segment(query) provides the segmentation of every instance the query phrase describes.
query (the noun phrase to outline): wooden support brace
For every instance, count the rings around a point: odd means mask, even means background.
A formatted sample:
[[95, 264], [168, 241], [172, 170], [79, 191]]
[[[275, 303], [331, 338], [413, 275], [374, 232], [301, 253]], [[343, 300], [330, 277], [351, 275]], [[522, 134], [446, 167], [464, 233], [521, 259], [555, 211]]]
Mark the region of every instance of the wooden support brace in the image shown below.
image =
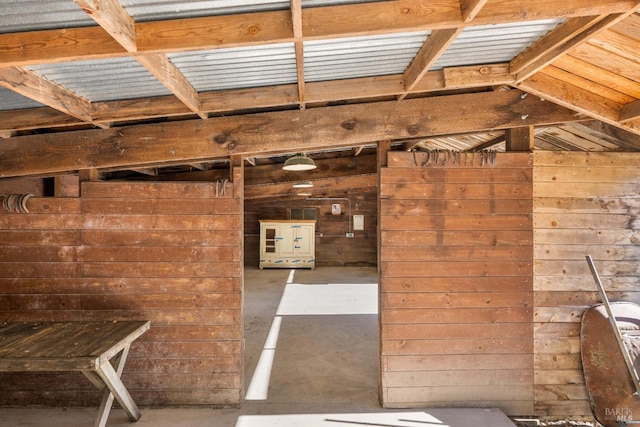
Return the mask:
[[115, 368], [110, 361], [106, 361], [98, 368], [97, 372], [108, 388], [104, 392], [97, 419], [94, 425], [96, 427], [104, 427], [106, 423], [114, 398], [116, 399], [125, 411], [131, 421], [137, 421], [141, 416], [138, 408], [128, 391], [122, 382], [120, 377], [122, 373], [126, 359], [128, 355], [130, 343], [114, 358]]

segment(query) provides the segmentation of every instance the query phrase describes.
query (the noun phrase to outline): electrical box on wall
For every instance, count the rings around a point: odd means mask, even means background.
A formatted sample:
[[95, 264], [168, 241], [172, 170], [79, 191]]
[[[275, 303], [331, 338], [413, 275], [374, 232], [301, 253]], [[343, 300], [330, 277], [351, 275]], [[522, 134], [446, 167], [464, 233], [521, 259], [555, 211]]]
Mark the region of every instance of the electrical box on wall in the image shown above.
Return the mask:
[[354, 231], [363, 231], [364, 229], [364, 215], [353, 215], [353, 221]]

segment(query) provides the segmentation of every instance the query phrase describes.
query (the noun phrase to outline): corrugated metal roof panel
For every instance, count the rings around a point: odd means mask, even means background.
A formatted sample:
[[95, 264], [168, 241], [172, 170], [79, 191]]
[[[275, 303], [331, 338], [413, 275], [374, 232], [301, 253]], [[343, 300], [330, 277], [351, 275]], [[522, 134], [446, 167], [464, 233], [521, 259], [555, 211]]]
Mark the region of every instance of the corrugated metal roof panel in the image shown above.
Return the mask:
[[558, 25], [563, 20], [541, 20], [535, 21], [472, 27], [466, 28], [438, 60], [431, 69], [436, 70], [451, 66], [459, 66], [500, 62], [508, 62], [529, 46]]
[[403, 73], [430, 33], [429, 31], [416, 32], [374, 36], [368, 36], [312, 41], [304, 42], [305, 70], [305, 81], [317, 81], [385, 75]]
[[17, 109], [22, 109], [42, 107], [45, 106], [29, 98], [27, 98], [17, 93], [7, 89], [0, 87], [0, 111], [7, 111]]
[[171, 1], [165, 0], [121, 0], [121, 4], [134, 19], [138, 22], [157, 20], [187, 18], [194, 17], [222, 15], [236, 13], [242, 13], [273, 10], [281, 10], [289, 8], [289, 2], [284, 0], [216, 0], [218, 1], [206, 0]]
[[65, 63], [37, 65], [28, 67], [50, 80], [93, 102], [123, 99], [143, 98], [157, 96], [168, 95], [172, 93], [143, 67], [135, 58], [128, 57], [103, 60], [89, 61], [78, 61]]
[[0, 2], [0, 33], [21, 32], [39, 30], [86, 26], [93, 26], [97, 25], [94, 20], [90, 17], [72, 0], [49, 0], [45, 1], [39, 0], [4, 0]]
[[256, 87], [294, 83], [297, 81], [295, 51], [293, 43], [283, 43], [252, 47], [230, 48], [192, 52], [178, 53], [168, 55], [171, 61], [176, 65], [198, 92], [237, 88]]
[[[121, 0], [121, 4], [134, 19], [139, 22], [155, 20], [184, 18], [206, 16], [227, 15], [225, 14], [258, 12], [274, 10], [289, 10], [290, 2], [286, 0], [190, 0], [183, 1], [177, 0]], [[372, 0], [302, 0], [302, 8], [310, 7], [345, 4], [366, 3]]]

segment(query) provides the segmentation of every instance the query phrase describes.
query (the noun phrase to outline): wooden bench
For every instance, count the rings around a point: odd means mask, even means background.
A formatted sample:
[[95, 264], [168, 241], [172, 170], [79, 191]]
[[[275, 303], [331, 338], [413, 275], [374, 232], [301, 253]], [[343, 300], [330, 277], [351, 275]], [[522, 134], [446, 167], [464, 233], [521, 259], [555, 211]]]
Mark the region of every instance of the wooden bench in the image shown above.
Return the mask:
[[102, 400], [95, 423], [97, 427], [105, 426], [115, 397], [131, 421], [137, 421], [141, 415], [137, 406], [120, 378], [132, 342], [150, 328], [150, 321], [120, 321], [118, 322], [55, 322], [49, 323], [22, 322], [0, 323], [0, 371], [80, 371], [99, 389], [104, 391]]

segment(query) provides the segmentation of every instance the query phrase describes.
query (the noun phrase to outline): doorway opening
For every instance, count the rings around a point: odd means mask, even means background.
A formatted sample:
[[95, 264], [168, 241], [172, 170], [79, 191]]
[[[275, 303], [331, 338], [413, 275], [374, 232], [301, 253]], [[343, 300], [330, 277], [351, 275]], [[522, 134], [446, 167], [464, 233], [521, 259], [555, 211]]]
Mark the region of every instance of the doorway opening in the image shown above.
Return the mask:
[[245, 385], [245, 400], [293, 404], [356, 404], [365, 407], [378, 406], [378, 340], [379, 334], [377, 269], [370, 267], [325, 267], [314, 270], [264, 269], [245, 267], [244, 283]]

